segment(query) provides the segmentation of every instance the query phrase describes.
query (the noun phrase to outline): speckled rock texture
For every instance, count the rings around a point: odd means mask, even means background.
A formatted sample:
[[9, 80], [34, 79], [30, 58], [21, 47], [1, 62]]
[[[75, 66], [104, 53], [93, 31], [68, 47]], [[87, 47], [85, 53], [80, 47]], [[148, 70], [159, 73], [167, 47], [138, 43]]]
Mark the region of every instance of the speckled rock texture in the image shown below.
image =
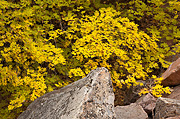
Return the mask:
[[155, 110], [155, 118], [153, 119], [164, 119], [177, 116], [180, 115], [180, 100], [171, 99], [167, 98], [163, 98], [161, 97], [157, 99]]
[[94, 70], [91, 71], [86, 77], [75, 82], [65, 87], [58, 90], [53, 91], [42, 96], [38, 98], [28, 106], [28, 108], [17, 118], [20, 119], [116, 119], [116, 116], [114, 110], [114, 96], [112, 84], [110, 74], [107, 69], [103, 67], [104, 68], [98, 68]]

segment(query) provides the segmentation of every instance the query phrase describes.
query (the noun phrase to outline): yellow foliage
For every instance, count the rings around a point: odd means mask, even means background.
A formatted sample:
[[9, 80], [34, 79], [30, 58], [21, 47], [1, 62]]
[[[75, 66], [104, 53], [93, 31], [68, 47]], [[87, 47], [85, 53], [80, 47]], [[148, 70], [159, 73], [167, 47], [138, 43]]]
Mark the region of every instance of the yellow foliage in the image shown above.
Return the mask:
[[85, 75], [83, 71], [82, 72], [81, 68], [77, 68], [75, 69], [71, 69], [69, 72], [69, 76], [70, 78], [74, 76], [86, 77], [85, 76]]
[[147, 88], [143, 88], [143, 90], [142, 88], [139, 94], [140, 96], [146, 94], [150, 92]]
[[[112, 73], [113, 80], [115, 84], [119, 87], [121, 86], [119, 79], [123, 79], [125, 84], [129, 87], [133, 85], [140, 85], [136, 81], [136, 79], [144, 79], [144, 80], [148, 77], [148, 73], [152, 72], [152, 68], [159, 68], [157, 63], [159, 59], [160, 62], [165, 62], [162, 59], [163, 56], [158, 51], [159, 49], [157, 44], [158, 38], [148, 36], [147, 34], [143, 32], [138, 30], [138, 25], [132, 22], [130, 22], [128, 18], [119, 17], [121, 13], [111, 8], [102, 8], [98, 10], [100, 11], [95, 11], [93, 16], [84, 15], [84, 17], [71, 19], [68, 25], [71, 26], [66, 30], [66, 35], [72, 37], [67, 37], [71, 40], [76, 39], [72, 47], [73, 49], [72, 53], [76, 59], [84, 62], [83, 71], [87, 74], [98, 65], [99, 66], [108, 68]], [[117, 63], [115, 67], [113, 66], [112, 61]], [[73, 31], [73, 33], [70, 32]], [[72, 73], [72, 71], [69, 72]]]
[[71, 82], [70, 81], [64, 82], [66, 81], [61, 81], [63, 82], [59, 82], [56, 84], [54, 85], [59, 88], [69, 85]]
[[[52, 0], [32, 1], [2, 1], [0, 3], [0, 14], [1, 18], [0, 23], [0, 55], [0, 91], [4, 98], [8, 101], [0, 100], [0, 116], [4, 116], [1, 118], [11, 118], [15, 115], [9, 115], [10, 112], [19, 113], [24, 109], [18, 108], [23, 105], [27, 106], [27, 104], [43, 94], [47, 91], [52, 91], [55, 86], [60, 88], [69, 84], [70, 83], [68, 79], [73, 77], [74, 81], [86, 75], [92, 70], [98, 67], [106, 67], [110, 71], [114, 85], [120, 88], [124, 85], [129, 87], [131, 86], [142, 85], [135, 80], [141, 79], [145, 80], [149, 78], [149, 74], [162, 63], [162, 67], [167, 67], [169, 63], [164, 61], [164, 58], [170, 54], [167, 52], [171, 49], [165, 44], [160, 44], [160, 49], [157, 43], [159, 41], [156, 36], [160, 37], [160, 32], [158, 31], [156, 26], [153, 26], [147, 31], [155, 35], [150, 36], [138, 29], [138, 25], [130, 21], [131, 18], [122, 17], [124, 15], [123, 11], [119, 12], [111, 7], [106, 7], [113, 5], [101, 4], [99, 0], [90, 1], [80, 0], [71, 1], [58, 0], [55, 4]], [[154, 87], [150, 89], [146, 89], [141, 92], [146, 93], [148, 91], [157, 96], [160, 96], [164, 92], [169, 93], [169, 88], [163, 88], [160, 84], [161, 79], [157, 79]], [[172, 23], [176, 24], [177, 12], [174, 12], [174, 19], [170, 22], [166, 19], [158, 17], [160, 15], [165, 16], [162, 12], [155, 16], [155, 23], [158, 19], [164, 22]], [[142, 9], [133, 13], [142, 16], [144, 15], [143, 10], [147, 9], [141, 0], [131, 1], [132, 5], [135, 1]], [[179, 30], [178, 32], [176, 25], [170, 28], [175, 30], [173, 31], [174, 37], [179, 38]], [[177, 2], [171, 1], [170, 3], [177, 11], [179, 8]], [[162, 31], [166, 31], [168, 27], [163, 26], [159, 27]], [[164, 38], [172, 32], [165, 32]], [[136, 17], [137, 19], [141, 19], [143, 17]], [[156, 3], [157, 6], [162, 3]]]
[[172, 93], [170, 92], [170, 88], [168, 87], [163, 87], [161, 84], [161, 83], [163, 79], [162, 77], [158, 78], [154, 75], [153, 74], [152, 79], [154, 79], [154, 83], [153, 86], [150, 86], [149, 89], [145, 88], [142, 89], [139, 94], [140, 95], [148, 93], [152, 93], [155, 97], [161, 97], [163, 93], [164, 95], [165, 93], [168, 94]]
[[[128, 18], [133, 21], [135, 20], [138, 24], [139, 22], [140, 28], [141, 30], [146, 31], [146, 33], [152, 36], [154, 36], [160, 40], [159, 45], [160, 50], [162, 57], [167, 57], [175, 54], [176, 52], [177, 54], [180, 52], [179, 43], [180, 43], [178, 39], [180, 38], [179, 24], [180, 24], [178, 21], [179, 17], [178, 13], [180, 12], [180, 2], [176, 0], [158, 0], [158, 2], [155, 0], [141, 1], [143, 0], [134, 0], [132, 1], [128, 1], [130, 2], [116, 4], [116, 8], [120, 11], [121, 11], [121, 15], [124, 17], [128, 17]], [[164, 63], [162, 62], [163, 67], [168, 67], [169, 63], [169, 62]], [[173, 53], [172, 51], [171, 49], [173, 49]], [[162, 6], [167, 6], [165, 7]]]
[[119, 80], [120, 74], [115, 71], [112, 71], [111, 75], [113, 80], [111, 81], [115, 84], [116, 84], [117, 87], [122, 88], [122, 84], [125, 84], [123, 80], [119, 81], [121, 80]]
[[[61, 48], [57, 48], [51, 41], [51, 38], [57, 36], [56, 31], [50, 32], [53, 26], [52, 24], [48, 24], [47, 20], [49, 15], [44, 15], [47, 13], [42, 13], [37, 15], [37, 12], [39, 12], [43, 9], [40, 7], [31, 7], [31, 1], [25, 1], [27, 2], [19, 1], [5, 1], [1, 0], [0, 3], [0, 9], [1, 7], [0, 14], [1, 18], [0, 23], [0, 55], [0, 88], [3, 96], [3, 98], [7, 98], [6, 102], [0, 101], [1, 112], [0, 115], [1, 116], [4, 114], [3, 109], [8, 107], [10, 113], [10, 110], [16, 109], [22, 106], [25, 102], [32, 101], [46, 93], [47, 83], [45, 79], [48, 71], [53, 70], [56, 65], [59, 64], [65, 65], [66, 61], [63, 55], [62, 56], [63, 51]], [[47, 37], [51, 35], [53, 37]]]

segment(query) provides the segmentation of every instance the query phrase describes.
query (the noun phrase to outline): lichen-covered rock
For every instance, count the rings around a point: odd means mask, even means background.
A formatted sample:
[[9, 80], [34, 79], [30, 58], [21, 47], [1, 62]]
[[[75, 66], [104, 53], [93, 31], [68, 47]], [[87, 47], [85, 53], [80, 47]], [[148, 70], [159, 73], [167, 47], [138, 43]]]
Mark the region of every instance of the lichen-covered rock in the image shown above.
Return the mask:
[[88, 75], [88, 76], [73, 83], [65, 87], [55, 91], [53, 91], [44, 95], [37, 99], [29, 105], [27, 109], [17, 118], [20, 119], [115, 119], [116, 117], [115, 113], [114, 112], [114, 96], [111, 79], [110, 74], [106, 68], [98, 68], [96, 69], [91, 71]]

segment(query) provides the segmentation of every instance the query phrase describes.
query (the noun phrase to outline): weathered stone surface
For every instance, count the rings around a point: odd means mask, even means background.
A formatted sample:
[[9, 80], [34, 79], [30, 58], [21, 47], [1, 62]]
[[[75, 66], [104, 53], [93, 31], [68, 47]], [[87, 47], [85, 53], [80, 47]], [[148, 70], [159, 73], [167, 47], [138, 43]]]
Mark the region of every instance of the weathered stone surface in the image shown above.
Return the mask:
[[137, 104], [141, 105], [144, 110], [145, 110], [147, 114], [150, 114], [154, 109], [156, 105], [156, 98], [149, 93], [148, 94], [143, 96], [136, 101]]
[[115, 107], [116, 119], [147, 119], [148, 117], [147, 113], [145, 112], [141, 106], [135, 103], [131, 103], [130, 105], [124, 106], [117, 106]]
[[165, 79], [162, 81], [162, 85], [167, 86], [179, 85], [180, 83], [180, 58], [179, 58], [174, 62], [169, 66], [169, 67], [162, 75], [162, 77]]
[[163, 98], [161, 97], [157, 99], [155, 110], [155, 119], [159, 119], [164, 118], [173, 117], [179, 115], [180, 115], [180, 100], [171, 99], [167, 98]]
[[95, 70], [91, 71], [88, 75], [88, 76], [73, 83], [65, 87], [55, 91], [53, 91], [44, 95], [37, 99], [29, 105], [27, 109], [17, 118], [20, 119], [115, 119], [116, 117], [115, 113], [114, 112], [114, 96], [111, 79], [110, 74], [106, 68], [98, 68]]
[[165, 119], [180, 119], [180, 116], [175, 116], [173, 117], [169, 117]]
[[180, 85], [179, 85], [175, 87], [174, 86], [172, 93], [166, 97], [169, 98], [179, 100], [180, 100]]

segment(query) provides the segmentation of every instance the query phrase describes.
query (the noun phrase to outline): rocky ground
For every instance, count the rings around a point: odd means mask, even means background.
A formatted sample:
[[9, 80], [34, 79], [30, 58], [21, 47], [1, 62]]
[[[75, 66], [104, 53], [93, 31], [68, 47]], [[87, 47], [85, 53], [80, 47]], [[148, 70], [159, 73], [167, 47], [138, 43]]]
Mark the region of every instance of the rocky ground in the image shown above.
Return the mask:
[[[29, 105], [27, 109], [17, 118], [20, 119], [79, 119], [180, 119], [180, 57], [169, 66], [169, 68], [161, 75], [164, 79], [161, 83], [165, 86], [170, 86], [172, 91], [171, 95], [165, 95], [159, 98], [156, 98], [149, 93], [140, 97], [136, 91], [140, 88], [136, 87], [132, 88], [123, 92], [122, 90], [118, 93], [122, 93], [123, 98], [119, 96], [119, 100], [115, 99], [115, 95], [117, 99], [118, 98], [116, 94], [114, 94], [111, 79], [110, 74], [106, 68], [98, 68], [90, 72], [86, 77], [75, 82], [65, 87], [58, 90], [53, 91], [44, 95], [37, 99]], [[154, 80], [150, 79], [144, 83], [150, 83]], [[126, 100], [120, 100], [124, 98]]]

